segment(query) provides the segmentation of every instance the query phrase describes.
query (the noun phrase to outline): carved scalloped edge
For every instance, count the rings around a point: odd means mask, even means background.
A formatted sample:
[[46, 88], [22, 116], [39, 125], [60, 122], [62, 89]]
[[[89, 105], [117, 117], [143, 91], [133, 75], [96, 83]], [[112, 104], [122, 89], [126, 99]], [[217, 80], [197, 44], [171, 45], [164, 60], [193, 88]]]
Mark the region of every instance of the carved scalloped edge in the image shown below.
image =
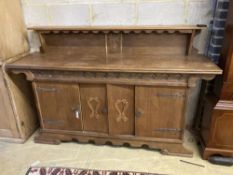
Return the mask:
[[187, 33], [191, 34], [193, 30], [189, 29], [179, 30], [175, 29], [171, 30], [172, 29], [167, 30], [157, 29], [151, 30], [153, 29], [144, 29], [142, 30], [38, 30], [39, 33], [44, 34], [79, 34], [77, 33], [87, 34], [91, 33], [96, 34], [102, 33], [107, 34], [112, 33], [116, 34], [121, 33], [128, 34], [132, 33], [137, 34], [142, 34], [140, 33], [149, 34], [154, 33], [161, 34], [166, 33], [170, 34], [179, 33]]
[[[104, 72], [80, 71], [74, 71], [76, 72], [68, 71], [62, 71], [62, 74], [65, 75], [74, 75], [89, 78], [91, 77], [96, 78], [102, 77], [107, 78], [123, 78], [121, 77], [127, 78], [131, 78], [135, 77], [141, 79], [149, 79], [147, 78], [154, 79], [176, 79], [181, 80], [179, 79], [189, 78], [189, 83], [195, 82], [197, 79], [210, 80], [211, 80], [217, 75], [213, 74], [203, 74], [183, 73], [153, 73], [147, 72], [143, 73], [137, 72], [139, 73], [131, 72]], [[60, 74], [61, 71], [57, 70], [42, 70], [44, 71], [36, 70], [31, 70], [32, 73], [40, 76], [47, 75], [53, 75]]]
[[159, 150], [161, 154], [186, 157], [191, 157], [193, 156], [193, 152], [188, 150], [184, 147], [182, 143], [177, 144], [175, 143], [158, 142], [152, 141], [144, 141], [140, 142], [121, 140], [116, 140], [108, 138], [88, 138], [88, 134], [85, 138], [85, 136], [79, 137], [78, 135], [76, 136], [72, 136], [64, 134], [60, 135], [61, 134], [53, 134], [52, 138], [49, 134], [48, 137], [46, 133], [41, 133], [33, 139], [37, 143], [48, 144], [52, 144], [57, 145], [62, 143], [63, 141], [67, 142], [75, 141], [73, 142], [84, 143], [89, 143], [97, 145], [104, 145], [123, 146], [127, 146], [135, 148], [148, 148], [152, 150]]
[[[165, 79], [170, 80], [168, 79], [180, 80], [188, 78], [190, 76], [187, 74], [182, 74], [176, 73], [178, 74], [164, 73], [134, 73], [110, 72], [99, 72], [81, 71], [77, 71], [73, 72], [69, 71], [62, 71], [62, 76], [63, 75], [67, 76], [71, 75], [75, 75], [76, 77], [91, 78], [129, 78], [146, 79], [144, 80], [153, 79]], [[61, 74], [61, 71], [51, 70], [42, 70], [44, 71], [36, 70], [32, 70], [31, 73], [35, 75], [34, 78], [39, 77], [43, 77], [45, 76], [50, 77], [54, 76], [59, 75]], [[29, 72], [27, 71], [21, 71], [26, 74]]]
[[[105, 78], [103, 79], [112, 78], [135, 78], [139, 80], [145, 79], [146, 80], [164, 79], [169, 80], [178, 80], [176, 81], [187, 79], [188, 88], [189, 87], [195, 87], [197, 83], [197, 81], [201, 79], [206, 80], [212, 80], [215, 76], [216, 75], [206, 74], [185, 74], [177, 73], [179, 74], [161, 73], [134, 73], [106, 72], [93, 72], [79, 71], [73, 72], [67, 71], [63, 71], [63, 75], [67, 76], [72, 75], [74, 75], [78, 77], [89, 78]], [[45, 76], [51, 78], [55, 76], [60, 74], [60, 71], [52, 70], [42, 70], [44, 71], [36, 70], [14, 70], [13, 73], [17, 74], [24, 73], [26, 76], [27, 80], [32, 81], [39, 78], [39, 79]]]

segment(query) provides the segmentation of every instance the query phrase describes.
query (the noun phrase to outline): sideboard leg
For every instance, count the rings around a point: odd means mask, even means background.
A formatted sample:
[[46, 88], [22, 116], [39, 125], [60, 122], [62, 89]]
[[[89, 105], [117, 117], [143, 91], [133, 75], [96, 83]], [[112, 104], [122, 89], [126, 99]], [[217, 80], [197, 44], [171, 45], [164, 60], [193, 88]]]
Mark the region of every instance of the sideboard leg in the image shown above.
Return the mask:
[[233, 157], [233, 151], [230, 149], [224, 149], [218, 148], [220, 149], [216, 148], [205, 147], [203, 148], [202, 149], [202, 153], [203, 159], [207, 160], [212, 156], [216, 156], [229, 157]]
[[52, 138], [44, 136], [41, 132], [39, 135], [34, 138], [35, 143], [49, 144], [58, 145], [62, 142], [58, 139], [54, 138], [50, 137]]
[[193, 152], [188, 150], [189, 149], [187, 149], [181, 144], [177, 145], [179, 144], [175, 145], [168, 146], [163, 149], [161, 149], [161, 153], [167, 155], [177, 156], [188, 157], [193, 157]]

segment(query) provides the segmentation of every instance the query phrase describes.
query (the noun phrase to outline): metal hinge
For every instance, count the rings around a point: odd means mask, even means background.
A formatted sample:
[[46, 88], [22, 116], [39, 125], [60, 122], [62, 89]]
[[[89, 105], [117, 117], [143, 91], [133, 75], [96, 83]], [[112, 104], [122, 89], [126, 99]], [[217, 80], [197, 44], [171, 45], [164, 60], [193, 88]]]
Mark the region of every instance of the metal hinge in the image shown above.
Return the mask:
[[174, 128], [158, 128], [153, 131], [157, 132], [182, 132], [182, 129]]
[[51, 119], [43, 119], [43, 121], [45, 124], [52, 125], [64, 125], [65, 122], [61, 120]]
[[37, 91], [48, 92], [55, 92], [58, 90], [56, 88], [42, 87], [37, 87]]
[[164, 97], [177, 98], [184, 98], [185, 96], [185, 94], [181, 93], [157, 93], [156, 96], [160, 97]]

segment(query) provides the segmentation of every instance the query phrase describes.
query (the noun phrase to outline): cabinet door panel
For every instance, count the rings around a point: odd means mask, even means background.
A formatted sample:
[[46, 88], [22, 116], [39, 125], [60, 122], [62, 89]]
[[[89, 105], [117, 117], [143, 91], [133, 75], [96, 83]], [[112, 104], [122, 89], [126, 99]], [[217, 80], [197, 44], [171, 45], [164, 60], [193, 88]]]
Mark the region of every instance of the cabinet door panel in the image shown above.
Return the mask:
[[181, 139], [182, 134], [183, 122], [183, 118], [184, 108], [185, 102], [186, 90], [181, 88], [156, 87], [142, 86], [137, 86], [135, 89], [135, 98], [136, 132], [136, 136], [143, 136], [163, 138], [172, 138]]
[[81, 84], [80, 87], [81, 96], [82, 112], [83, 117], [84, 129], [86, 131], [97, 132], [108, 133], [108, 126], [107, 111], [106, 90], [106, 85], [90, 84]]
[[80, 111], [80, 105], [79, 86], [77, 85], [72, 84], [52, 83], [43, 83], [42, 82], [34, 84], [34, 87], [36, 94], [38, 105], [39, 111], [42, 119], [42, 127], [48, 129], [71, 130], [82, 130], [82, 119]]
[[110, 135], [134, 135], [134, 128], [135, 124], [134, 117], [134, 90], [134, 86], [109, 85], [107, 86], [108, 92], [108, 106], [109, 126], [109, 131]]

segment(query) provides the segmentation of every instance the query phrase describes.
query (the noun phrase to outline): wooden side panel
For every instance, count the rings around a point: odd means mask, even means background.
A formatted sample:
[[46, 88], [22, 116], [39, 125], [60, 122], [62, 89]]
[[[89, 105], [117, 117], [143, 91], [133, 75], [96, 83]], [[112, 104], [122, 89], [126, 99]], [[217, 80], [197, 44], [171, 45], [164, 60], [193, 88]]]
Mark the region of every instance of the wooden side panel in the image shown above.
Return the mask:
[[[222, 88], [221, 92], [220, 97], [222, 100], [231, 100], [232, 102], [233, 98], [233, 82], [224, 82]], [[221, 84], [218, 82], [217, 82], [217, 83]]]
[[186, 50], [188, 43], [188, 36], [190, 35], [184, 34], [179, 34], [175, 33], [171, 34], [164, 33], [160, 34], [152, 33], [154, 34], [130, 34], [124, 35], [122, 43], [123, 43], [123, 53], [125, 53], [131, 55], [148, 55], [152, 56], [157, 55], [170, 55], [168, 54], [177, 55], [185, 55], [187, 51]]
[[201, 133], [202, 138], [206, 145], [208, 143], [210, 136], [210, 130], [212, 123], [212, 119], [213, 109], [216, 104], [217, 99], [216, 99], [215, 95], [214, 97], [212, 96], [206, 96], [205, 99], [205, 101], [202, 113], [201, 126], [200, 124], [201, 129], [200, 133]]
[[40, 83], [42, 82], [34, 84], [34, 89], [35, 89], [38, 106], [41, 118], [41, 122], [42, 128], [48, 129], [71, 130], [82, 130], [82, 119], [80, 109], [80, 105], [79, 86], [73, 84], [51, 83]]
[[233, 113], [232, 111], [222, 110], [217, 110], [215, 109], [213, 114], [213, 118], [211, 131], [210, 144], [207, 146], [212, 146], [222, 148], [228, 148], [232, 149], [233, 147]]
[[184, 110], [185, 104], [186, 90], [183, 88], [156, 87], [143, 86], [136, 86], [135, 91], [135, 99], [136, 131], [136, 136], [144, 136], [162, 138], [169, 138], [182, 139]]
[[[1, 136], [10, 137], [14, 137], [14, 139], [9, 139], [13, 141], [19, 139], [18, 141], [23, 141], [30, 136], [37, 126], [35, 114], [29, 103], [26, 96], [29, 94], [23, 94], [20, 88], [24, 88], [24, 87], [16, 85], [10, 78], [5, 72], [3, 75], [7, 82], [7, 86], [3, 94], [4, 97], [0, 99], [5, 101], [0, 102], [6, 104], [5, 111], [9, 112], [0, 112], [4, 115], [4, 120], [9, 119], [9, 126], [5, 123], [1, 123], [2, 127], [7, 128], [10, 126], [10, 131], [5, 133]], [[27, 34], [23, 19], [23, 13], [21, 8], [21, 4], [20, 0], [1, 0], [0, 3], [1, 10], [0, 11], [0, 61], [3, 61], [21, 54], [27, 52], [29, 49], [27, 38]], [[19, 84], [24, 85], [24, 81]], [[6, 97], [8, 93], [9, 97]], [[11, 132], [13, 134], [8, 134]]]
[[134, 128], [135, 124], [134, 117], [134, 108], [135, 104], [134, 103], [134, 86], [114, 85], [108, 85], [107, 87], [108, 101], [108, 107], [109, 127], [109, 131], [110, 135], [134, 135]]
[[1, 0], [0, 3], [1, 10], [0, 11], [0, 51], [1, 49], [0, 56], [0, 60], [6, 59], [17, 55], [25, 52], [29, 50], [27, 39], [27, 35], [23, 19], [23, 13], [21, 7], [20, 0]]
[[8, 94], [7, 89], [5, 85], [3, 75], [1, 71], [0, 72], [0, 137], [19, 137], [19, 135], [16, 124], [13, 111]]
[[108, 133], [108, 127], [107, 108], [106, 89], [106, 85], [98, 84], [81, 84], [80, 87], [82, 110], [83, 121], [84, 131], [107, 133]]
[[19, 128], [20, 137], [24, 142], [38, 127], [38, 118], [36, 113], [36, 109], [34, 101], [32, 87], [31, 88], [31, 83], [25, 80], [25, 75], [23, 74], [16, 75], [14, 74], [7, 75], [9, 74], [4, 74], [7, 81], [8, 87], [8, 89], [11, 95], [11, 100], [12, 108], [14, 108], [15, 116], [17, 124]]

